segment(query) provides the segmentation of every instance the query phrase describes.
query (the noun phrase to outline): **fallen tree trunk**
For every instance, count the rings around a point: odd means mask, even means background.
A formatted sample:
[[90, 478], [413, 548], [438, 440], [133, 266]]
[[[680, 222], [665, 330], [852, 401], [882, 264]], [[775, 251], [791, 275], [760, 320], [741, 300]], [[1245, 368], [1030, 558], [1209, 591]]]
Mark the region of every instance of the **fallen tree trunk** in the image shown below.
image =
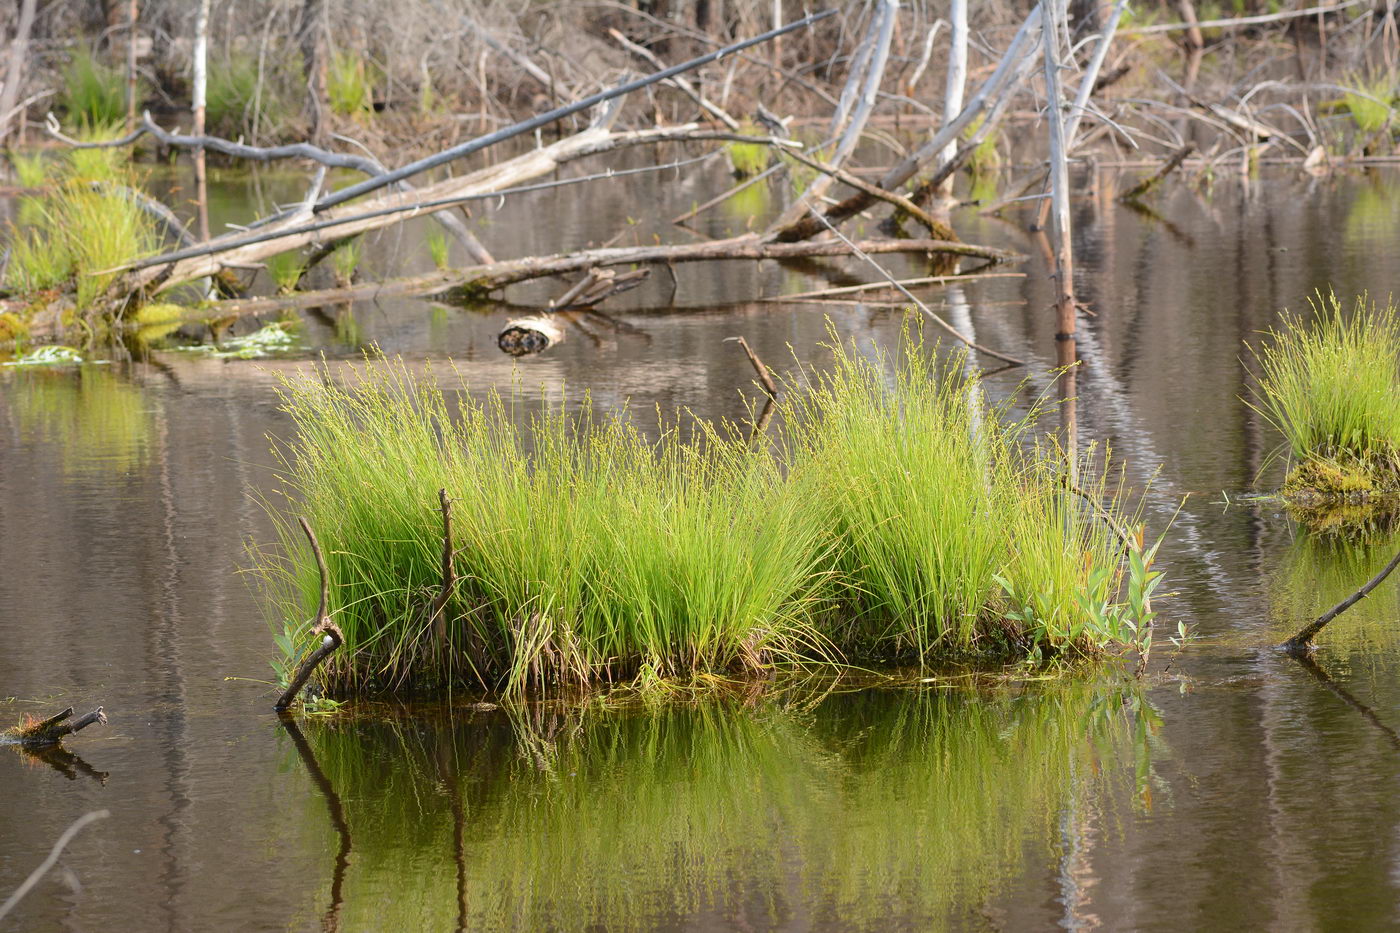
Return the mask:
[[[273, 297], [219, 301], [191, 311], [191, 319], [218, 318], [378, 297], [428, 295], [453, 291], [478, 297], [505, 286], [533, 279], [580, 271], [595, 266], [728, 260], [751, 260], [843, 256], [852, 252], [840, 241], [812, 241], [796, 243], [764, 243], [757, 233], [728, 239], [689, 244], [602, 248], [548, 256], [529, 257], [399, 279], [358, 284], [349, 287]], [[940, 240], [917, 239], [903, 240], [883, 239], [857, 242], [856, 247], [868, 254], [897, 253], [953, 254], [1006, 262], [1022, 259], [1019, 254], [990, 247]]]

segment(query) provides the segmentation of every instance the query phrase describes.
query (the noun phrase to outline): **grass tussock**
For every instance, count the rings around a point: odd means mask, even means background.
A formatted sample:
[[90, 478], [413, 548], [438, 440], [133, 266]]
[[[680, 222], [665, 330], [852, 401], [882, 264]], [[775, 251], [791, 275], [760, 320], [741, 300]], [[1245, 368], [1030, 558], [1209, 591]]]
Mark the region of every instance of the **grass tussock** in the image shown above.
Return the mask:
[[31, 202], [28, 226], [11, 229], [11, 259], [8, 273], [10, 286], [24, 295], [71, 286], [78, 309], [87, 308], [102, 295], [118, 273], [107, 271], [153, 251], [159, 241], [153, 220], [117, 185], [91, 182], [71, 176], [50, 193]]
[[[160, 241], [155, 220], [141, 208], [134, 194], [139, 185], [125, 149], [71, 149], [63, 159], [28, 166], [25, 173], [45, 186], [42, 193], [20, 199], [16, 223], [8, 229], [8, 245], [11, 252], [6, 284], [19, 294], [33, 296], [55, 288], [71, 292], [79, 310], [89, 308], [117, 276], [111, 269], [154, 251]], [[88, 123], [78, 135], [87, 142], [115, 138], [121, 133], [120, 123]]]
[[286, 86], [288, 79], [265, 62], [261, 66], [256, 55], [232, 50], [224, 60], [212, 64], [208, 76], [207, 99], [207, 124], [210, 133], [233, 139], [242, 137], [255, 138], [269, 131], [281, 128], [295, 117], [295, 107], [290, 101]]
[[1251, 349], [1258, 367], [1255, 397], [1249, 404], [1284, 435], [1284, 449], [1292, 465], [1282, 491], [1287, 498], [1327, 501], [1358, 501], [1400, 494], [1400, 315], [1391, 301], [1383, 307], [1359, 297], [1351, 313], [1345, 313], [1336, 295], [1316, 296], [1310, 317], [1286, 315], [1280, 328], [1270, 331], [1261, 347]]
[[375, 69], [366, 63], [365, 59], [352, 53], [337, 51], [332, 56], [327, 70], [326, 83], [327, 95], [332, 111], [340, 115], [363, 121], [373, 115], [373, 91], [376, 74]]
[[1358, 78], [1352, 89], [1345, 91], [1344, 98], [1346, 106], [1359, 133], [1367, 136], [1379, 132], [1390, 121], [1393, 111], [1391, 104], [1395, 96], [1396, 82], [1392, 75], [1382, 74], [1367, 78]]
[[[985, 411], [977, 385], [911, 347], [893, 362], [838, 347], [834, 372], [791, 388], [778, 416], [784, 426], [770, 446], [747, 444], [738, 432], [704, 423], [673, 424], [649, 441], [621, 415], [565, 414], [547, 402], [527, 418], [518, 399], [463, 400], [457, 412], [433, 380], [414, 380], [401, 364], [373, 363], [346, 385], [324, 373], [286, 383], [282, 397], [298, 433], [282, 452], [286, 496], [323, 541], [332, 581], [331, 611], [346, 634], [346, 647], [322, 666], [323, 686], [333, 693], [459, 685], [516, 691], [553, 684], [629, 680], [642, 684], [705, 672], [760, 669], [777, 662], [824, 662], [840, 657], [930, 663], [970, 652], [998, 658], [1090, 655], [1150, 645], [1151, 550], [1128, 563], [1120, 540], [1084, 499], [1104, 497], [1105, 486], [1070, 492], [1054, 450], [1029, 442], [1034, 415], [1008, 425], [1000, 411]], [[253, 553], [285, 655], [295, 655], [307, 637], [303, 621], [316, 601], [317, 573], [289, 511], [274, 510], [281, 546]], [[435, 491], [450, 495], [456, 584], [440, 614], [443, 538]], [[1110, 495], [1103, 506], [1120, 529], [1129, 519]]]
[[[768, 145], [761, 143], [751, 143], [731, 141], [724, 145], [735, 177], [746, 178], [760, 174], [768, 167], [772, 159], [772, 150]], [[743, 133], [756, 135], [761, 132], [757, 125], [746, 120], [739, 131]]]
[[62, 84], [59, 101], [70, 123], [79, 126], [91, 126], [117, 123], [125, 120], [127, 109], [125, 100], [126, 90], [125, 77], [121, 68], [100, 63], [87, 50], [75, 54], [62, 72]]

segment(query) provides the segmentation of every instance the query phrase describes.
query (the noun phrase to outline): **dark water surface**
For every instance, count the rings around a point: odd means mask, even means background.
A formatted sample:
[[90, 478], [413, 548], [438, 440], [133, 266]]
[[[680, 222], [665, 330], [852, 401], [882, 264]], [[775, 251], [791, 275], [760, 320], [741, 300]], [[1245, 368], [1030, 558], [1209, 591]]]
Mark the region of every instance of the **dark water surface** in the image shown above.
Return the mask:
[[[68, 741], [73, 757], [41, 760], [0, 747], [0, 898], [16, 888], [75, 817], [105, 807], [112, 816], [83, 830], [51, 873], [0, 927], [7, 930], [768, 929], [1378, 929], [1400, 924], [1400, 587], [1391, 582], [1329, 628], [1312, 669], [1271, 647], [1370, 576], [1400, 545], [1394, 537], [1349, 542], [1303, 532], [1274, 510], [1240, 503], [1276, 440], [1245, 407], [1244, 343], [1317, 288], [1382, 296], [1400, 287], [1400, 175], [1370, 174], [1317, 180], [1281, 172], [1245, 187], [1233, 176], [1206, 192], [1167, 187], [1152, 219], [1114, 205], [1109, 176], [1076, 209], [1080, 295], [1097, 313], [1081, 331], [1080, 435], [1110, 442], [1140, 480], [1160, 468], [1148, 518], [1158, 532], [1189, 493], [1160, 553], [1176, 596], [1159, 604], [1167, 628], [1183, 619], [1200, 637], [1163, 675], [1171, 646], [1160, 645], [1148, 681], [949, 683], [729, 695], [682, 706], [533, 705], [519, 711], [398, 707], [279, 723], [265, 679], [275, 650], [257, 600], [238, 573], [245, 543], [271, 535], [256, 496], [273, 488], [268, 436], [289, 430], [272, 394], [277, 373], [306, 368], [313, 350], [351, 359], [371, 341], [412, 361], [455, 359], [472, 388], [546, 385], [603, 405], [739, 418], [756, 396], [746, 360], [725, 337], [742, 334], [778, 369], [797, 358], [821, 365], [827, 317], [840, 337], [890, 347], [902, 326], [897, 308], [752, 302], [749, 298], [868, 279], [854, 262], [682, 266], [612, 303], [611, 314], [542, 356], [513, 362], [494, 347], [510, 307], [464, 310], [412, 299], [318, 310], [298, 331], [306, 351], [286, 360], [220, 360], [161, 350], [145, 361], [0, 372], [0, 721], [104, 704], [111, 720]], [[587, 198], [565, 190], [478, 208], [473, 219], [498, 257], [600, 242], [630, 224], [639, 243], [718, 183], [698, 187], [652, 177]], [[1018, 249], [1033, 257], [1013, 275], [922, 293], [985, 344], [1033, 359], [1032, 389], [1043, 389], [1054, 358], [1052, 292], [1034, 243], [1000, 221], [959, 218], [964, 238]], [[304, 178], [229, 179], [216, 220], [247, 220], [255, 203], [296, 200]], [[365, 246], [370, 272], [431, 269], [418, 222]], [[762, 200], [708, 220], [710, 233], [739, 228]], [[517, 304], [547, 299], [549, 286], [512, 289]], [[1026, 373], [993, 376], [994, 389], [1008, 392]]]

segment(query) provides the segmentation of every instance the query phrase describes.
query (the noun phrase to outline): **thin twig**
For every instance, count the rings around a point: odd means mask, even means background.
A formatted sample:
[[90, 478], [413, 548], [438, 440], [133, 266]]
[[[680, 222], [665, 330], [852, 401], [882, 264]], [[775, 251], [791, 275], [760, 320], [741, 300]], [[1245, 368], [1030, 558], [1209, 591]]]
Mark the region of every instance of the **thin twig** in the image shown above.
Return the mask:
[[434, 628], [435, 638], [440, 649], [446, 645], [446, 617], [445, 610], [457, 581], [453, 559], [454, 553], [451, 524], [451, 502], [445, 488], [440, 488], [438, 493], [443, 529], [443, 542], [441, 558], [441, 584], [440, 589], [431, 606], [429, 618]]
[[743, 336], [724, 338], [725, 342], [736, 341], [744, 351], [770, 398], [775, 400], [779, 393], [778, 388], [765, 364], [752, 348]]
[[823, 224], [859, 258], [867, 263], [886, 278], [887, 282], [898, 290], [922, 312], [951, 335], [972, 349], [1011, 364], [1025, 366], [1025, 361], [981, 346], [963, 334], [934, 312], [904, 287], [887, 271], [841, 232], [815, 208], [811, 208], [809, 213]]
[[[886, 282], [873, 282], [855, 285], [829, 288], [796, 293], [768, 296], [756, 300], [761, 303], [789, 302], [813, 298], [824, 298], [867, 291], [890, 289], [890, 284]], [[898, 284], [905, 286], [914, 286], [994, 278], [1025, 277], [1027, 273], [1006, 272], [1004, 273], [966, 273], [958, 275], [928, 276], [899, 280]]]

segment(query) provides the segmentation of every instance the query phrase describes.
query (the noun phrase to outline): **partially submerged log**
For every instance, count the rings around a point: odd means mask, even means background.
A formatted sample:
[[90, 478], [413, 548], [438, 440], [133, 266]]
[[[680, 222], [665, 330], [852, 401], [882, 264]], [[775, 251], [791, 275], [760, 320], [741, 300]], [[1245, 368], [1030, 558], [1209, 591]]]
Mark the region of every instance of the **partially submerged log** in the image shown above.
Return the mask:
[[105, 724], [107, 720], [103, 707], [100, 706], [74, 720], [69, 721], [75, 711], [72, 706], [45, 720], [36, 720], [26, 715], [26, 721], [8, 732], [8, 736], [17, 743], [26, 747], [35, 748], [53, 745], [69, 734], [75, 733], [95, 723]]
[[[700, 243], [603, 248], [504, 261], [408, 277], [288, 295], [216, 301], [190, 310], [188, 321], [195, 322], [374, 298], [453, 294], [478, 298], [512, 284], [593, 267], [654, 263], [669, 264], [700, 261], [786, 259], [852, 255], [849, 247], [841, 241], [814, 241], [791, 243], [765, 243], [757, 233]], [[867, 254], [902, 253], [945, 254], [985, 259], [995, 263], [1019, 261], [1022, 255], [993, 247], [931, 239], [855, 241], [855, 246]], [[61, 320], [59, 314], [39, 314], [28, 323], [30, 337], [46, 338], [58, 332]]]

